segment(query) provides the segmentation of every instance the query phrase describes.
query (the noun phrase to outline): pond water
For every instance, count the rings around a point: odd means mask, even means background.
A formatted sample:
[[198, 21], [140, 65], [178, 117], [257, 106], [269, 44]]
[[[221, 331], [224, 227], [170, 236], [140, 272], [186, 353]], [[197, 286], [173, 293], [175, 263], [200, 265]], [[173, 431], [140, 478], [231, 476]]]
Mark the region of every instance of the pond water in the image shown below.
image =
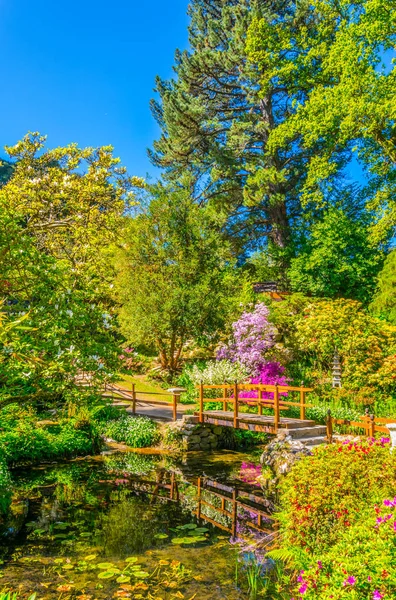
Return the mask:
[[37, 592], [37, 599], [58, 599], [101, 600], [113, 598], [184, 599], [237, 599], [254, 597], [255, 577], [265, 569], [264, 553], [273, 538], [272, 502], [256, 483], [258, 457], [226, 452], [190, 456], [176, 463], [167, 455], [127, 452], [110, 452], [99, 456], [31, 468], [14, 473], [18, 499], [13, 502], [11, 518], [3, 526], [2, 547], [1, 588], [20, 591], [18, 598], [28, 597], [29, 593]]

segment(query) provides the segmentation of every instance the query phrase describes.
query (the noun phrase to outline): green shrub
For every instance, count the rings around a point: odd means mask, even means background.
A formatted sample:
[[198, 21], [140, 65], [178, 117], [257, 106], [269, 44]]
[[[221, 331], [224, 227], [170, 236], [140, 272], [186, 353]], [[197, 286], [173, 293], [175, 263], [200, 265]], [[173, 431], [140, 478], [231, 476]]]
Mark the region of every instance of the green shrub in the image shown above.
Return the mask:
[[319, 447], [312, 456], [302, 458], [295, 466], [282, 484], [281, 493], [283, 510], [280, 515], [285, 535], [290, 545], [296, 545], [304, 549], [308, 555], [325, 549], [338, 541], [340, 533], [356, 522], [362, 509], [381, 503], [384, 497], [394, 494], [396, 487], [396, 454], [389, 453], [389, 444], [379, 441], [353, 442]]
[[390, 600], [396, 597], [396, 545], [395, 518], [394, 514], [396, 503], [392, 498], [383, 498], [385, 502], [393, 505], [372, 506], [360, 514], [356, 523], [345, 529], [337, 543], [326, 552], [318, 556], [314, 564], [301, 569], [295, 585], [295, 594], [304, 593], [304, 599], [309, 600], [345, 599]]
[[[22, 597], [15, 592], [10, 591], [8, 592], [0, 592], [0, 600], [18, 600]], [[25, 600], [34, 600], [36, 599], [36, 595], [35, 593], [31, 595]]]
[[158, 427], [155, 422], [145, 417], [135, 417], [123, 416], [122, 418], [108, 423], [105, 429], [105, 435], [110, 438], [118, 442], [124, 442], [128, 445], [135, 448], [140, 448], [152, 446], [159, 442], [160, 436]]
[[89, 454], [97, 451], [100, 446], [100, 436], [95, 427], [90, 423], [82, 424], [77, 420], [70, 420], [53, 427], [52, 431], [36, 426], [34, 422], [22, 420], [11, 430], [0, 433], [0, 447], [8, 464], [14, 465], [23, 462], [34, 462], [43, 460]]
[[314, 599], [341, 598], [376, 600], [382, 598], [394, 598], [396, 589], [395, 569], [396, 565], [396, 502], [394, 498], [396, 487], [396, 453], [390, 453], [388, 439], [363, 442], [346, 442], [342, 444], [319, 447], [312, 456], [301, 458], [280, 486], [282, 508], [278, 515], [280, 523], [280, 548], [270, 553], [273, 558], [281, 559], [294, 568], [299, 574], [294, 590], [295, 597]]

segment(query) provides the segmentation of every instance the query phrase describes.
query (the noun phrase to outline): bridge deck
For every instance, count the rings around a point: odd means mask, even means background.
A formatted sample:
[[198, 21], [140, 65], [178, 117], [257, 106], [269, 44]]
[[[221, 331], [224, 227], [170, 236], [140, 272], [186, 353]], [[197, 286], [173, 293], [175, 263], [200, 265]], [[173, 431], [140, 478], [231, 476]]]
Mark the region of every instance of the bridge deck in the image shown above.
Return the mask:
[[[275, 427], [274, 415], [262, 415], [246, 413], [238, 413], [238, 428], [253, 431], [260, 432], [275, 433]], [[234, 427], [234, 413], [230, 411], [216, 410], [203, 412], [203, 422], [209, 423], [221, 426], [225, 426]], [[293, 429], [310, 427], [315, 425], [315, 422], [311, 420], [305, 420], [281, 417], [279, 422], [278, 429], [282, 429], [286, 430]]]

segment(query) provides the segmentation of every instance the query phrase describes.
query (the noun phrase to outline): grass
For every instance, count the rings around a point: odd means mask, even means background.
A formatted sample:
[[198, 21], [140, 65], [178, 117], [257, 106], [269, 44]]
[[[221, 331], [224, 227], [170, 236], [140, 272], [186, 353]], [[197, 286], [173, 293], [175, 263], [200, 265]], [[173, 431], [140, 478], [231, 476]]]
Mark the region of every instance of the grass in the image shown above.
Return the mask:
[[133, 385], [131, 384], [135, 384], [135, 388], [137, 392], [137, 397], [146, 400], [154, 400], [154, 399], [162, 401], [171, 402], [172, 400], [172, 395], [162, 395], [157, 397], [156, 394], [166, 394], [167, 392], [157, 384], [147, 380], [146, 375], [126, 375], [122, 374], [116, 384], [130, 393]]

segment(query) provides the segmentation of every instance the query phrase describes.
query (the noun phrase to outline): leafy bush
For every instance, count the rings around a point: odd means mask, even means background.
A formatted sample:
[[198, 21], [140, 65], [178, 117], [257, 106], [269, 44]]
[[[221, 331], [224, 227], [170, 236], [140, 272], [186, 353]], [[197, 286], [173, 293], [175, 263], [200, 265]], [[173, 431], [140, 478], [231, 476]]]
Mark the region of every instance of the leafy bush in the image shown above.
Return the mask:
[[84, 426], [78, 421], [70, 420], [53, 427], [51, 431], [42, 427], [37, 427], [34, 422], [20, 421], [14, 429], [0, 433], [0, 447], [8, 464], [14, 464], [25, 462], [33, 462], [42, 460], [90, 454], [96, 452], [100, 446], [100, 439], [98, 431], [91, 424]]
[[305, 457], [299, 461], [285, 480], [281, 488], [283, 510], [280, 516], [288, 543], [292, 546], [296, 545], [304, 549], [308, 555], [327, 548], [336, 542], [343, 531], [357, 521], [362, 509], [381, 503], [383, 498], [395, 492], [396, 486], [396, 455], [389, 452], [389, 443], [377, 440], [365, 442], [346, 442], [342, 444], [323, 446], [319, 447], [312, 457]]
[[[8, 591], [10, 592], [0, 592], [0, 600], [19, 600], [20, 596], [15, 592]], [[35, 600], [36, 598], [36, 593], [35, 593], [31, 595], [25, 600]]]
[[149, 447], [155, 445], [160, 440], [160, 435], [157, 424], [153, 421], [145, 417], [135, 417], [123, 416], [122, 418], [108, 423], [105, 429], [105, 435], [110, 438], [118, 442], [124, 442], [131, 447], [138, 448]]
[[358, 521], [344, 531], [339, 541], [325, 553], [315, 563], [301, 570], [295, 586], [295, 593], [303, 594], [307, 600], [344, 599], [363, 599], [378, 600], [395, 598], [396, 588], [395, 572], [396, 568], [396, 525], [395, 516], [396, 498], [384, 498], [381, 506], [372, 506], [361, 514]]
[[350, 442], [318, 448], [313, 456], [303, 458], [297, 463], [281, 485], [282, 509], [278, 515], [281, 524], [280, 537], [280, 549], [271, 552], [270, 556], [284, 561], [300, 573], [295, 583], [294, 596], [312, 599], [362, 598], [373, 600], [395, 597], [396, 583], [394, 576], [396, 564], [396, 500], [394, 496], [396, 488], [396, 454], [389, 452], [389, 439]]

